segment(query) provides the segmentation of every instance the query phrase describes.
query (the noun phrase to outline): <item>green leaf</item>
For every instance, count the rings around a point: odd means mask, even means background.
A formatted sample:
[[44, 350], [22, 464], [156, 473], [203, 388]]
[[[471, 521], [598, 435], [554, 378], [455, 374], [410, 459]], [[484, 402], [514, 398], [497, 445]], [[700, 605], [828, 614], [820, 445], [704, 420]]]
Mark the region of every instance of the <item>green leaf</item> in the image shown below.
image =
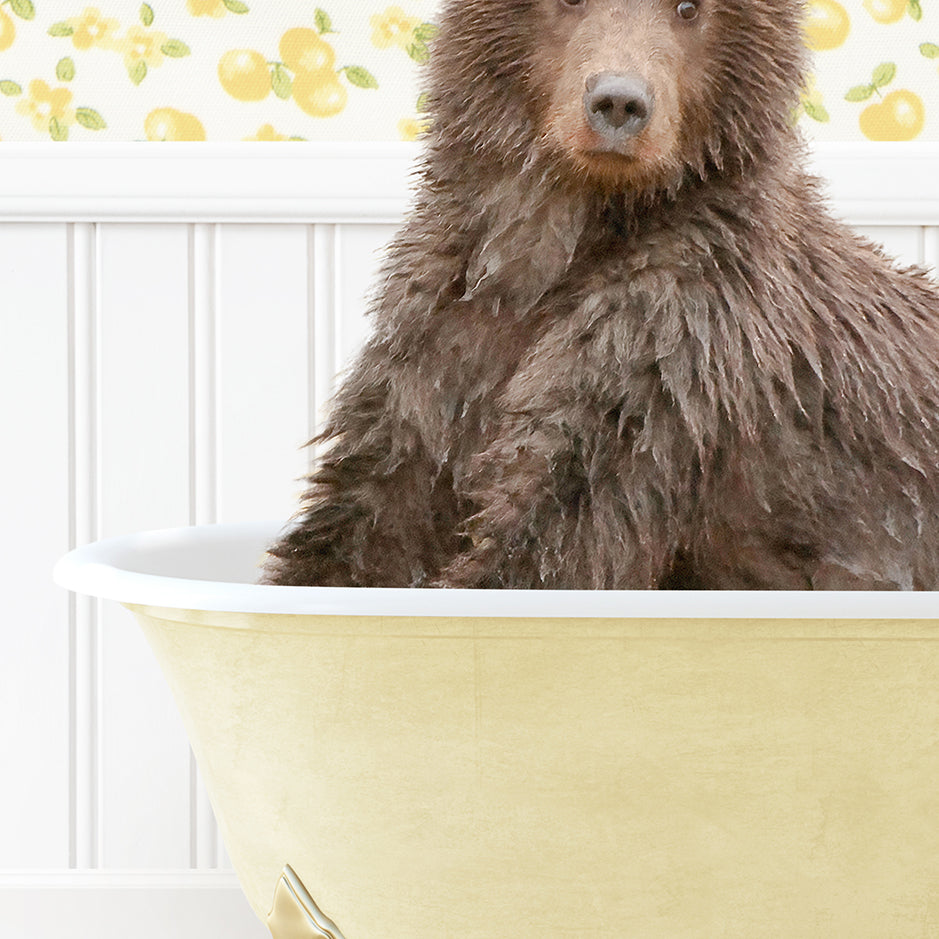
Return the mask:
[[71, 58], [67, 57], [62, 59], [57, 63], [56, 70], [56, 75], [59, 81], [68, 82], [72, 80], [75, 76], [75, 67], [74, 62]]
[[427, 112], [430, 108], [430, 97], [427, 92], [423, 92], [417, 97], [416, 110], [420, 113]]
[[922, 6], [921, 5], [920, 0], [909, 0], [907, 7], [907, 12], [913, 20], [919, 22], [923, 16]]
[[237, 14], [245, 14], [249, 12], [249, 7], [244, 3], [239, 0], [223, 0], [225, 7], [231, 12]]
[[128, 67], [128, 74], [132, 82], [136, 85], [140, 85], [142, 81], [146, 78], [148, 72], [146, 62], [140, 59], [135, 65]]
[[919, 47], [920, 53], [925, 57], [931, 59], [939, 58], [939, 45], [931, 43], [922, 43]]
[[850, 102], [860, 102], [869, 99], [875, 91], [874, 86], [870, 85], [859, 85], [853, 87], [845, 94], [844, 99]]
[[293, 81], [288, 71], [279, 63], [272, 69], [271, 82], [273, 91], [277, 97], [283, 100], [289, 99], [291, 94]]
[[314, 17], [317, 30], [321, 35], [334, 32], [331, 19], [329, 15], [323, 10], [319, 8], [315, 9]]
[[412, 60], [422, 65], [429, 61], [430, 53], [429, 42], [436, 36], [439, 31], [438, 27], [432, 23], [424, 22], [415, 27], [412, 33], [413, 42], [405, 49]]
[[143, 4], [140, 9], [140, 19], [144, 26], [149, 27], [153, 24], [155, 17], [152, 7], [148, 4]]
[[439, 29], [434, 23], [423, 22], [414, 28], [413, 35], [415, 40], [421, 42], [428, 42], [437, 36]]
[[893, 80], [898, 69], [894, 63], [883, 63], [874, 69], [872, 76], [872, 86], [876, 89], [882, 88]]
[[2, 80], [0, 83], [0, 93], [9, 97], [20, 95], [22, 92], [22, 87], [16, 82], [9, 80]]
[[428, 46], [425, 42], [415, 41], [407, 46], [407, 53], [411, 59], [420, 65], [424, 65], [429, 61], [430, 55], [430, 51]]
[[176, 39], [171, 39], [161, 46], [161, 51], [166, 55], [175, 58], [181, 58], [191, 54], [190, 48], [183, 41]]
[[35, 7], [31, 0], [10, 0], [11, 8], [16, 15], [25, 20], [32, 20], [35, 16]]
[[68, 125], [60, 123], [54, 116], [50, 121], [49, 128], [50, 135], [54, 141], [64, 141], [68, 139], [69, 133]]
[[824, 123], [830, 121], [830, 116], [824, 106], [820, 104], [816, 104], [806, 101], [803, 105], [806, 115], [817, 122]]
[[79, 124], [89, 130], [97, 131], [106, 128], [107, 124], [101, 115], [95, 109], [84, 107], [76, 109], [76, 118]]
[[372, 74], [362, 67], [354, 66], [347, 66], [340, 70], [345, 72], [346, 76], [351, 83], [357, 87], [365, 89], [377, 89], [379, 86], [378, 82]]
[[59, 37], [67, 37], [74, 34], [74, 28], [67, 22], [63, 21], [55, 24], [49, 28], [48, 33], [50, 36]]

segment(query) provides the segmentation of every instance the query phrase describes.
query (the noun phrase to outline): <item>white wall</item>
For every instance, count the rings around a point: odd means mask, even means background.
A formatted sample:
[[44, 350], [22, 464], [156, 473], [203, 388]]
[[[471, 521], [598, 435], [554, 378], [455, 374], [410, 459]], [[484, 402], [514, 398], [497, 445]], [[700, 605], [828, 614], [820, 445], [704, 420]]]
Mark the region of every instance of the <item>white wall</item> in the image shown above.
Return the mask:
[[[139, 529], [218, 521], [288, 517], [294, 507], [308, 456], [299, 446], [311, 435], [337, 370], [365, 335], [364, 298], [383, 246], [406, 205], [410, 146], [314, 146], [155, 148], [125, 145], [60, 149], [3, 144], [0, 184], [0, 550], [0, 936], [8, 939], [49, 939], [53, 936], [256, 937], [265, 934], [239, 895], [169, 693], [134, 623], [120, 607], [69, 596], [51, 584], [50, 567], [71, 545]], [[839, 146], [819, 151], [819, 167], [831, 176], [837, 209], [905, 260], [939, 265], [939, 147], [873, 149]]]

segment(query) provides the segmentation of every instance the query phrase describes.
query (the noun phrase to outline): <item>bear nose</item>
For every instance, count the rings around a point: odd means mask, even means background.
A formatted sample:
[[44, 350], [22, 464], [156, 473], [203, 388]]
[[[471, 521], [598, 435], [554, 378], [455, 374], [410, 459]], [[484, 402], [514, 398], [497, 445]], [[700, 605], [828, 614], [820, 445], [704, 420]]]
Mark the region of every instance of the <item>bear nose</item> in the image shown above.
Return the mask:
[[638, 76], [611, 72], [602, 72], [587, 78], [584, 105], [590, 126], [601, 135], [610, 138], [637, 135], [648, 123], [652, 114], [654, 102], [653, 92], [648, 83]]

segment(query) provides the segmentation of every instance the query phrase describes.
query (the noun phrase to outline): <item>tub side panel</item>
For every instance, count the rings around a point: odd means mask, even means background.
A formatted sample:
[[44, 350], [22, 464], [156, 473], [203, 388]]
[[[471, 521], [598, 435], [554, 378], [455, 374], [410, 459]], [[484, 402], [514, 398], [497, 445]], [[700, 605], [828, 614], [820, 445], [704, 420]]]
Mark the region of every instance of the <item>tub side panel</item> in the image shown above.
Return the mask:
[[266, 914], [277, 877], [286, 862], [295, 869], [319, 906], [350, 939], [513, 936], [618, 939], [628, 936], [924, 937], [939, 928], [939, 833], [931, 822], [939, 812], [939, 646], [932, 641], [712, 638], [705, 633], [677, 638], [550, 637], [547, 625], [533, 638], [315, 635], [209, 628], [150, 619], [144, 625], [183, 710], [239, 876], [257, 913]]

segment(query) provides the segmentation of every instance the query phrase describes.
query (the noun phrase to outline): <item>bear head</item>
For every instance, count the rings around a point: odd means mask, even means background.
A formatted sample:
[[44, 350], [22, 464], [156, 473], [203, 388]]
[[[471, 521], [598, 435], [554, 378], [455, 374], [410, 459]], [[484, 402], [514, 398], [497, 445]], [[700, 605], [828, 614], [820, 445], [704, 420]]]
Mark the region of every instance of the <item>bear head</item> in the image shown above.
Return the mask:
[[803, 5], [797, 0], [450, 0], [445, 4], [430, 66], [429, 93], [434, 122], [430, 135], [431, 149], [457, 148], [463, 155], [509, 169], [541, 163], [560, 179], [610, 191], [674, 188], [688, 172], [701, 176], [744, 169], [755, 159], [771, 157], [782, 137], [792, 135], [792, 116], [804, 78]]

